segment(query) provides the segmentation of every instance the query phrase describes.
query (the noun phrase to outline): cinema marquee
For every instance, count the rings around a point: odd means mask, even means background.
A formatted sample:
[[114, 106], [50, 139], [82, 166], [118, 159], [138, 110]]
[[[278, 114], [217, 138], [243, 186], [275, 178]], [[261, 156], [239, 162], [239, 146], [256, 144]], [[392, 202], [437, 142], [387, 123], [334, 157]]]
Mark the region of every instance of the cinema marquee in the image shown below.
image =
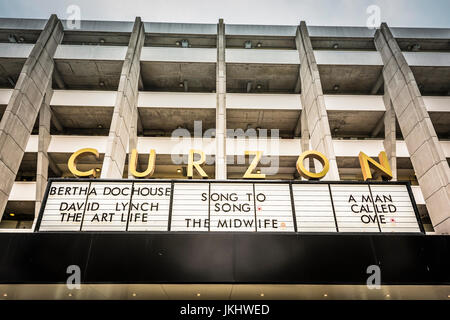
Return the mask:
[[[284, 232], [423, 232], [409, 183], [392, 183], [318, 182], [327, 174], [329, 167], [328, 159], [319, 151], [306, 151], [299, 156], [296, 165], [299, 174], [310, 181], [289, 181], [233, 180], [204, 182], [200, 181], [130, 180], [53, 180], [49, 183], [36, 230], [45, 231], [163, 231]], [[376, 174], [387, 180], [393, 178], [385, 152], [380, 152], [379, 163], [360, 152], [359, 157], [364, 180], [372, 179], [371, 165]], [[201, 166], [205, 161], [205, 154], [200, 150], [189, 151], [187, 176], [192, 179], [194, 167], [203, 179], [208, 177]], [[68, 167], [74, 175], [95, 177], [95, 169], [82, 172], [76, 168], [77, 158], [88, 152], [98, 157], [98, 150], [87, 148], [76, 151], [69, 159]], [[150, 150], [148, 168], [143, 172], [138, 172], [136, 168], [137, 150], [132, 150], [130, 171], [136, 178], [151, 176], [155, 169], [156, 152]], [[264, 179], [265, 174], [253, 173], [262, 155], [262, 151], [245, 151], [245, 155], [255, 155], [244, 175], [243, 179]], [[317, 173], [310, 172], [303, 165], [305, 159], [312, 157], [322, 163], [322, 170]], [[201, 158], [194, 162], [194, 154], [198, 154]]]

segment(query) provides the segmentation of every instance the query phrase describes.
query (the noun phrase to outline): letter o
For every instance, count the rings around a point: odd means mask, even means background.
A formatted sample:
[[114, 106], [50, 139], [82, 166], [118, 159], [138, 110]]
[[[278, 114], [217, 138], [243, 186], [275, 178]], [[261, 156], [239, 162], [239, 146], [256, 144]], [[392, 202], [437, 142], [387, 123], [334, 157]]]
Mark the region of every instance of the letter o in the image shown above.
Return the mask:
[[[327, 158], [321, 153], [317, 151], [309, 150], [311, 151], [306, 151], [301, 154], [298, 159], [296, 163], [296, 167], [299, 174], [304, 178], [309, 180], [312, 179], [320, 179], [324, 177], [328, 173], [329, 169], [329, 162]], [[322, 164], [323, 168], [321, 172], [315, 173], [311, 172], [305, 168], [303, 163], [306, 158], [312, 158], [318, 160]]]

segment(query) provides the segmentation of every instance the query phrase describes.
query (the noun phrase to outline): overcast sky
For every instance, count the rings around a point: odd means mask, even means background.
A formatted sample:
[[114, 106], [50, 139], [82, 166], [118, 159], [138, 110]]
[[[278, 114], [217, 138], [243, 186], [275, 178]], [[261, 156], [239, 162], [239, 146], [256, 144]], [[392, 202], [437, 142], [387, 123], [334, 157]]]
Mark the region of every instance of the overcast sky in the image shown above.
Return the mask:
[[366, 11], [370, 5], [376, 5], [380, 7], [381, 21], [387, 22], [390, 26], [421, 27], [450, 27], [450, 0], [220, 0], [73, 0], [0, 0], [0, 17], [29, 18], [48, 18], [51, 13], [56, 13], [62, 20], [68, 17], [67, 8], [71, 5], [77, 5], [81, 8], [81, 20], [112, 20], [133, 21], [136, 16], [140, 16], [144, 21], [167, 22], [182, 22], [217, 23], [218, 18], [224, 18], [225, 23], [242, 24], [266, 24], [297, 25], [301, 19], [312, 25], [328, 25], [365, 26], [369, 15]]

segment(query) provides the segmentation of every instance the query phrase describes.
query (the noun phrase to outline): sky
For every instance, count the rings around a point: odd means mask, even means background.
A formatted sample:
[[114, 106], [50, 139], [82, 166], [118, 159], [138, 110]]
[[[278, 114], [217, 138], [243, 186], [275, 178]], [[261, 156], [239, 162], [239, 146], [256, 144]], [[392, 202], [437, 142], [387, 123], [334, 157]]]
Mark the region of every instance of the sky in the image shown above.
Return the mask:
[[135, 16], [140, 16], [143, 21], [150, 22], [217, 23], [219, 18], [223, 18], [225, 23], [236, 24], [297, 25], [303, 19], [310, 25], [347, 26], [365, 26], [370, 14], [366, 12], [367, 8], [372, 5], [378, 6], [380, 10], [380, 17], [382, 22], [387, 22], [389, 26], [418, 27], [433, 27], [450, 28], [450, 0], [220, 0], [127, 0], [123, 1], [111, 0], [0, 0], [0, 17], [25, 18], [48, 18], [52, 13], [56, 13], [61, 20], [69, 17], [68, 8], [72, 5], [77, 5], [81, 12], [81, 20], [109, 20], [134, 21]]

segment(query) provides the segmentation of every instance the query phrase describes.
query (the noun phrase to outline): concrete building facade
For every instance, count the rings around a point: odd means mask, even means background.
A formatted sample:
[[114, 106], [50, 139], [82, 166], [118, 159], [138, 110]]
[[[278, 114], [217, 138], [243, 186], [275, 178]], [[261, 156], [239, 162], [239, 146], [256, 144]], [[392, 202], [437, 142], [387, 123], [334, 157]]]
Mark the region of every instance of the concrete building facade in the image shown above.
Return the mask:
[[[330, 168], [325, 180], [363, 180], [357, 157], [360, 150], [374, 158], [383, 150], [387, 154], [395, 180], [411, 182], [417, 205], [428, 233], [450, 234], [450, 29], [392, 28], [385, 24], [376, 30], [359, 27], [330, 27], [310, 26], [303, 22], [296, 26], [230, 25], [221, 20], [216, 24], [145, 23], [139, 18], [132, 22], [82, 21], [78, 30], [53, 15], [49, 20], [0, 18], [0, 230], [31, 229], [49, 177], [73, 177], [67, 166], [70, 155], [80, 148], [97, 148], [100, 157], [86, 156], [79, 162], [79, 168], [95, 168], [100, 178], [131, 178], [128, 168], [132, 148], [138, 151], [137, 170], [146, 171], [151, 148], [156, 151], [156, 166], [153, 178], [186, 179], [186, 158], [190, 149], [202, 149], [206, 155], [205, 171], [210, 179], [241, 179], [251, 159], [244, 156], [244, 150], [261, 150], [263, 154], [258, 170], [267, 172], [266, 179], [281, 180], [300, 179], [294, 166], [298, 157], [304, 150], [317, 150], [329, 158]], [[311, 170], [320, 170], [319, 163], [310, 162]]]

